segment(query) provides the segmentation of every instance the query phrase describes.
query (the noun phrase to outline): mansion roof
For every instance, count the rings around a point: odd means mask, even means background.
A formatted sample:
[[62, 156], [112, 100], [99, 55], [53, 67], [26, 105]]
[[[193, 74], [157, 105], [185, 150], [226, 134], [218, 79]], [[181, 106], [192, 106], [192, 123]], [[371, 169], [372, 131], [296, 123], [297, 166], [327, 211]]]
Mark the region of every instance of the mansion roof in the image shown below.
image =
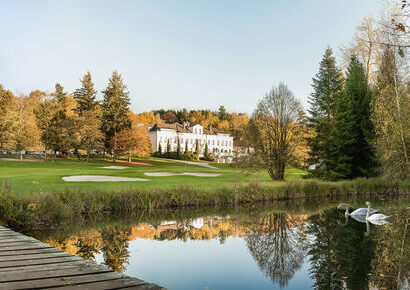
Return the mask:
[[[160, 124], [156, 123], [154, 126], [149, 129], [150, 132], [161, 131], [161, 129], [174, 130], [179, 133], [193, 133], [189, 128], [177, 123], [171, 124]], [[210, 127], [203, 127], [203, 134], [205, 135], [209, 135], [226, 134], [228, 134], [218, 129]]]

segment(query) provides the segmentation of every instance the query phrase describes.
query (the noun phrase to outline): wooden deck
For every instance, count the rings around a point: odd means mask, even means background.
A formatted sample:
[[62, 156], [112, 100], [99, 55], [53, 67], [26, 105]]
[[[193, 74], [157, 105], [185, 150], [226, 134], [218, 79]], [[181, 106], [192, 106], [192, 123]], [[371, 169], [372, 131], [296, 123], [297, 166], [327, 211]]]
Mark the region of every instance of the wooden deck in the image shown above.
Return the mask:
[[61, 251], [47, 244], [41, 242], [35, 239], [13, 231], [7, 228], [0, 226], [0, 289], [37, 289], [67, 287], [70, 289], [125, 289], [165, 289], [155, 284], [153, 284], [115, 272], [103, 266], [76, 256]]

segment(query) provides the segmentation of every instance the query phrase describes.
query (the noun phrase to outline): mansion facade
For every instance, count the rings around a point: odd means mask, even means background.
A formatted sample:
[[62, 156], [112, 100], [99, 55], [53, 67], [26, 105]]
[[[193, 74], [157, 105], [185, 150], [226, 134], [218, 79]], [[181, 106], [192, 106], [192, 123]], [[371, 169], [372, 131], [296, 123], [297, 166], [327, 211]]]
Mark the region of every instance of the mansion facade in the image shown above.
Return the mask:
[[224, 157], [233, 156], [233, 137], [217, 129], [210, 127], [207, 128], [200, 125], [189, 126], [189, 124], [183, 124], [185, 125], [174, 123], [176, 124], [156, 124], [148, 130], [148, 135], [150, 138], [153, 152], [158, 152], [161, 146], [162, 152], [166, 152], [168, 139], [172, 152], [177, 152], [177, 141], [179, 137], [181, 150], [183, 153], [188, 143], [188, 151], [194, 152], [196, 148], [196, 143], [198, 139], [200, 157], [204, 152], [206, 143], [208, 146], [208, 152], [213, 154], [218, 161], [222, 161], [221, 158], [226, 161]]

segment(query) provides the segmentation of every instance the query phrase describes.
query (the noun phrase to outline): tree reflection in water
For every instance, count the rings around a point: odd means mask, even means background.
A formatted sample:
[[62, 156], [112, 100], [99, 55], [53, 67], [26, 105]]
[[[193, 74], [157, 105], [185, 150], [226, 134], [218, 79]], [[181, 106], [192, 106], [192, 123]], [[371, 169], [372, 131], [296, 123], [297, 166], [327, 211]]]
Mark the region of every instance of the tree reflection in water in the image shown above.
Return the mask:
[[310, 274], [314, 288], [323, 289], [366, 289], [370, 288], [383, 289], [409, 289], [410, 261], [410, 229], [409, 212], [408, 208], [386, 207], [382, 210], [391, 217], [391, 224], [380, 226], [369, 225], [369, 231], [364, 224], [350, 218], [346, 221], [344, 214], [333, 208], [309, 216], [284, 213], [232, 217], [212, 216], [172, 221], [163, 220], [154, 224], [146, 223], [87, 229], [76, 235], [62, 237], [53, 232], [40, 240], [65, 251], [94, 261], [96, 253], [101, 253], [106, 265], [119, 272], [125, 270], [130, 254], [128, 250], [129, 241], [138, 239], [191, 241], [196, 240], [219, 240], [221, 244], [228, 242], [227, 237], [244, 238], [248, 249], [260, 270], [275, 283], [285, 287], [304, 262], [304, 257], [308, 257], [310, 264]]
[[[303, 263], [306, 243], [304, 231], [304, 224], [298, 216], [293, 217], [285, 213], [279, 213], [267, 216], [260, 221], [262, 221], [255, 230], [251, 230], [246, 238], [247, 246], [262, 272], [269, 277], [274, 283], [278, 283], [282, 287], [286, 286], [288, 282]], [[295, 227], [296, 223], [300, 225]]]
[[332, 209], [310, 217], [310, 223], [308, 227], [308, 234], [312, 235], [313, 239], [309, 246], [309, 251], [311, 266], [311, 277], [315, 280], [314, 287], [318, 289], [338, 289], [342, 288], [355, 289], [367, 289], [370, 269], [370, 264], [374, 255], [375, 247], [375, 243], [369, 236], [365, 235], [366, 231], [366, 224], [361, 223], [351, 220], [344, 226], [338, 224], [340, 213]]
[[124, 271], [130, 255], [128, 250], [129, 238], [131, 234], [131, 227], [127, 226], [125, 227], [118, 226], [106, 228], [101, 232], [102, 248], [105, 264], [115, 271], [120, 272]]
[[377, 242], [377, 244], [374, 258], [371, 265], [372, 273], [371, 278], [371, 282], [375, 287], [373, 288], [386, 289], [410, 289], [409, 279], [410, 275], [410, 221], [408, 209], [396, 209], [390, 213], [392, 216], [390, 224], [378, 227], [374, 230], [375, 234], [374, 237]]
[[78, 248], [76, 255], [78, 255], [83, 258], [91, 261], [95, 261], [95, 254], [99, 253], [100, 252], [97, 246], [93, 243], [88, 240], [81, 237], [79, 237], [77, 241], [73, 244]]

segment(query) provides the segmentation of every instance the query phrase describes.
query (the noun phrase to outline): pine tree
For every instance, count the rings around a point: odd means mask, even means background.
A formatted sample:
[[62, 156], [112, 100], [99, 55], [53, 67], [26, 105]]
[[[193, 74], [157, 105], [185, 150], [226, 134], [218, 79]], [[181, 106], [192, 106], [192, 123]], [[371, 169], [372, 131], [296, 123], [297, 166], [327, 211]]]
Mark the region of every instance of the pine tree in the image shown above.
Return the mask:
[[158, 151], [161, 155], [162, 153], [162, 147], [160, 142], [158, 149]]
[[315, 132], [315, 136], [308, 139], [309, 146], [311, 150], [309, 163], [317, 165], [312, 173], [316, 176], [326, 178], [334, 168], [335, 162], [332, 156], [334, 149], [332, 149], [332, 140], [330, 136], [330, 132], [334, 125], [334, 119], [338, 100], [342, 91], [343, 80], [341, 71], [337, 68], [335, 59], [333, 56], [331, 48], [327, 48], [320, 64], [319, 71], [313, 81], [312, 85], [313, 89], [309, 102], [311, 106], [310, 112], [309, 125]]
[[97, 104], [96, 97], [96, 92], [94, 89], [94, 85], [92, 81], [91, 73], [87, 72], [80, 81], [81, 81], [82, 85], [82, 87], [74, 92], [74, 97], [77, 102], [77, 109], [76, 109], [79, 115], [81, 116], [83, 112], [88, 111], [94, 111], [98, 103]]
[[344, 91], [338, 103], [337, 114], [335, 120], [335, 125], [330, 135], [334, 143], [333, 150], [333, 159], [335, 162], [332, 173], [331, 179], [336, 179], [363, 177], [369, 177], [375, 174], [376, 159], [372, 144], [374, 140], [374, 127], [371, 118], [371, 113], [372, 93], [369, 89], [365, 69], [356, 56], [352, 56], [348, 69]]
[[50, 146], [54, 151], [56, 155], [56, 151], [61, 152], [68, 150], [68, 144], [64, 140], [65, 134], [64, 129], [67, 119], [68, 98], [67, 94], [64, 90], [63, 86], [58, 83], [55, 86], [53, 115], [52, 119], [50, 121], [49, 133], [48, 137], [49, 137]]
[[106, 137], [106, 147], [108, 147], [112, 138], [113, 138], [113, 163], [116, 159], [117, 141], [117, 133], [126, 128], [130, 128], [131, 122], [129, 115], [129, 103], [130, 105], [129, 93], [126, 86], [123, 82], [121, 75], [118, 72], [114, 71], [107, 87], [103, 92], [104, 98], [102, 105], [102, 130]]

